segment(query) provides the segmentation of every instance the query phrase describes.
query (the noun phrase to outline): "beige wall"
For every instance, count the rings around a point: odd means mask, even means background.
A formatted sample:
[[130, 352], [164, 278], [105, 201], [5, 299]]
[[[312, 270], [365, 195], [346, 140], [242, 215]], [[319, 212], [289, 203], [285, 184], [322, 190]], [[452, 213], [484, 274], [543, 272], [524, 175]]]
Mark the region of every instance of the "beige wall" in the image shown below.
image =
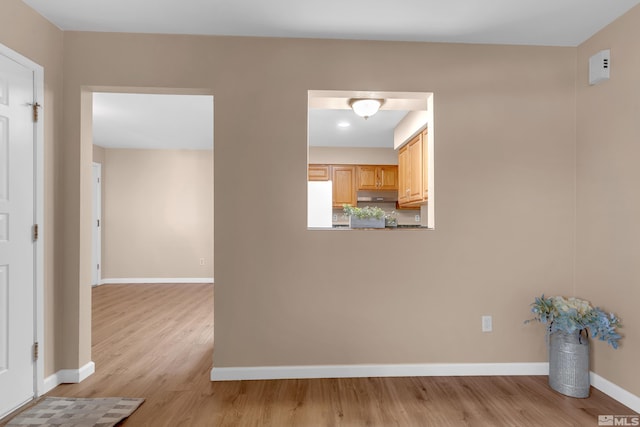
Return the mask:
[[[633, 354], [637, 354], [637, 319], [630, 305], [637, 299], [632, 260], [639, 230], [631, 215], [637, 210], [630, 185], [638, 179], [630, 164], [638, 134], [628, 113], [637, 111], [632, 87], [639, 15], [638, 7], [578, 49], [541, 47], [115, 34], [61, 32], [33, 13], [20, 0], [5, 0], [0, 7], [0, 41], [46, 67], [46, 131], [47, 221], [47, 347], [47, 374], [61, 368], [77, 368], [90, 360], [89, 269], [81, 263], [90, 240], [90, 119], [90, 97], [80, 95], [89, 86], [139, 87], [148, 90], [196, 91], [215, 95], [216, 302], [216, 366], [239, 366], [406, 362], [526, 362], [546, 360], [542, 328], [522, 325], [534, 294], [579, 294], [619, 313], [625, 321], [625, 348], [615, 353], [597, 343], [593, 362], [596, 372], [638, 394]], [[437, 125], [435, 178], [438, 191], [436, 231], [396, 233], [335, 233], [306, 231], [306, 110], [308, 89], [434, 91]], [[612, 80], [594, 88], [585, 87], [585, 58], [603, 47], [612, 47]], [[480, 315], [494, 315], [494, 333], [480, 333]], [[576, 150], [578, 191], [577, 263], [575, 245]], [[578, 132], [576, 139], [576, 85]]]
[[[431, 362], [526, 362], [547, 360], [542, 328], [522, 325], [534, 294], [570, 293], [573, 278], [575, 143], [575, 49], [567, 48], [249, 38], [170, 36], [66, 32], [65, 37], [65, 134], [74, 157], [91, 145], [80, 143], [80, 89], [87, 86], [172, 87], [210, 91], [215, 97], [216, 349], [213, 362], [218, 366]], [[306, 231], [307, 90], [321, 88], [434, 91], [438, 132], [436, 139], [437, 230], [430, 232], [382, 233], [327, 233]], [[89, 171], [72, 165], [67, 184], [76, 187]], [[494, 315], [494, 333], [480, 333], [482, 314]], [[77, 211], [67, 222], [77, 225]], [[362, 68], [373, 70], [363, 77]]]
[[[640, 51], [640, 7], [636, 7], [578, 48], [577, 106], [577, 242], [576, 293], [609, 311], [613, 311], [621, 317], [624, 325], [622, 347], [618, 350], [611, 349], [605, 343], [597, 342], [592, 353], [592, 370], [640, 397], [640, 371], [637, 366], [640, 349], [640, 265], [638, 261], [640, 252], [640, 199], [637, 195], [640, 178], [638, 163], [640, 156], [640, 100], [640, 63], [637, 56]], [[594, 86], [588, 86], [588, 58], [602, 49], [611, 49], [611, 79]]]
[[106, 149], [100, 146], [94, 145], [93, 146], [92, 148], [93, 152], [93, 162], [103, 164], [104, 166]]
[[364, 148], [318, 147], [309, 147], [309, 163], [324, 164], [349, 164], [394, 165], [398, 164], [398, 155], [397, 151], [391, 148]]
[[63, 33], [19, 0], [2, 0], [0, 7], [0, 43], [16, 51], [44, 67], [44, 78], [45, 88], [43, 108], [45, 140], [44, 155], [44, 203], [45, 215], [42, 235], [45, 248], [44, 264], [45, 310], [45, 342], [43, 346], [43, 353], [46, 377], [63, 367], [64, 349], [62, 345], [63, 339], [64, 324], [70, 319], [62, 309], [67, 288], [61, 280], [58, 266], [62, 259], [63, 247], [60, 237], [63, 233], [60, 219], [64, 214], [64, 205], [60, 201], [60, 167], [64, 150], [62, 146], [62, 109]]
[[[213, 152], [204, 150], [162, 150], [106, 149], [104, 159], [106, 167], [103, 171], [104, 181], [103, 233], [104, 238], [102, 278], [213, 278]], [[200, 266], [200, 258], [204, 258], [206, 265]]]

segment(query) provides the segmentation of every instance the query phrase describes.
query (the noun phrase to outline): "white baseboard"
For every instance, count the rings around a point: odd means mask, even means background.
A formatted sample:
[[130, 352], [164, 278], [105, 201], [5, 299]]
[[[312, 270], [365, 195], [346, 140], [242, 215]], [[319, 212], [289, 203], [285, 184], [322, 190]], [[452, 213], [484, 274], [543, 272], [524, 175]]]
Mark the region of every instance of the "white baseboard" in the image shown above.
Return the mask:
[[78, 369], [67, 369], [61, 370], [44, 379], [44, 394], [50, 391], [59, 385], [65, 383], [79, 383], [91, 375], [95, 372], [95, 366], [94, 362], [90, 362]]
[[107, 284], [163, 284], [188, 283], [214, 283], [214, 278], [209, 278], [113, 278], [103, 279], [100, 281], [100, 285]]
[[542, 362], [540, 363], [488, 363], [466, 364], [387, 364], [375, 365], [371, 364], [339, 365], [281, 366], [213, 368], [210, 375], [211, 381], [286, 379], [319, 378], [347, 378], [370, 377], [442, 376], [475, 376], [508, 375], [548, 375], [548, 363]]
[[[339, 365], [278, 366], [212, 368], [210, 375], [210, 381], [257, 380], [333, 378], [432, 376], [506, 376], [529, 375], [548, 375], [549, 367], [545, 361], [538, 363], [485, 363], [463, 364], [389, 364], [375, 365], [371, 364]], [[640, 413], [640, 398], [624, 389], [596, 374], [591, 372], [591, 385], [602, 392], [636, 412]]]
[[636, 412], [636, 413], [640, 413], [640, 397], [635, 395], [628, 391], [593, 372], [590, 372], [590, 381], [592, 386]]
[[45, 378], [44, 381], [43, 389], [42, 394], [45, 394], [52, 390], [56, 387], [61, 384], [58, 377], [58, 373], [57, 372]]

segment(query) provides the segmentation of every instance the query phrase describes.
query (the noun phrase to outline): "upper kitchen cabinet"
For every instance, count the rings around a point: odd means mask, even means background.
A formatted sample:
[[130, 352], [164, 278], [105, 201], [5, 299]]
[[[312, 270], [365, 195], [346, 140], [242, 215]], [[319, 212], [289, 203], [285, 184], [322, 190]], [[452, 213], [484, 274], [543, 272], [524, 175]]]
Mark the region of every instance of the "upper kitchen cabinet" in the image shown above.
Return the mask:
[[422, 165], [423, 167], [423, 182], [422, 186], [423, 190], [423, 200], [426, 201], [428, 200], [428, 180], [429, 172], [428, 151], [429, 153], [428, 147], [427, 128], [422, 133], [423, 149], [422, 147], [423, 159]]
[[428, 181], [427, 161], [426, 130], [417, 135], [413, 138], [399, 150], [399, 174], [400, 178], [399, 201], [399, 206], [410, 206], [420, 204], [428, 200], [427, 195]]
[[330, 165], [310, 164], [308, 167], [308, 181], [328, 181], [331, 179], [330, 172]]
[[333, 183], [333, 208], [341, 208], [346, 204], [353, 206], [357, 206], [356, 184], [356, 166], [350, 165], [333, 165], [331, 168], [331, 175]]
[[406, 146], [400, 149], [398, 154], [399, 182], [398, 198], [398, 202], [400, 206], [405, 205], [409, 202], [410, 188], [410, 176], [409, 157], [409, 153]]
[[359, 165], [357, 168], [357, 190], [398, 190], [398, 167], [394, 165]]
[[408, 144], [410, 174], [409, 191], [409, 202], [418, 202], [422, 201], [423, 169], [423, 141], [422, 134], [420, 134]]

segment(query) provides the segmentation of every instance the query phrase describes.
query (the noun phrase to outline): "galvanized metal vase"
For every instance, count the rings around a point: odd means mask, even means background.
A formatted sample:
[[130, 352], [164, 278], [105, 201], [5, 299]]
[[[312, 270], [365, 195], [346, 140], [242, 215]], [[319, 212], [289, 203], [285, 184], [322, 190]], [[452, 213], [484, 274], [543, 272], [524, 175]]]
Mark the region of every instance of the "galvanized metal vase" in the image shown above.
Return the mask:
[[589, 366], [589, 339], [585, 332], [584, 334], [577, 332], [571, 334], [559, 331], [549, 334], [549, 384], [551, 388], [567, 396], [579, 398], [588, 398], [590, 389]]

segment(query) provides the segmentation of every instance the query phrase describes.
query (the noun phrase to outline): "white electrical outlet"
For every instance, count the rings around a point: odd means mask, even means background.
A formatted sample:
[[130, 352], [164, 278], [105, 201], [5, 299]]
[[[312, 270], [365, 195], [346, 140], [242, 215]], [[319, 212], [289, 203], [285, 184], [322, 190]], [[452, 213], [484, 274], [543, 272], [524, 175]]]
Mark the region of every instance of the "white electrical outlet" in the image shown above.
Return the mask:
[[335, 214], [333, 216], [333, 221], [337, 221], [338, 220], [338, 216], [339, 215]]
[[483, 317], [482, 315], [482, 331], [485, 332], [491, 332], [492, 330], [492, 316], [488, 315], [484, 315]]
[[199, 264], [200, 266], [204, 266], [205, 264], [205, 258], [200, 258], [199, 260]]
[[421, 218], [420, 219], [420, 215], [415, 215], [415, 222], [420, 222]]

